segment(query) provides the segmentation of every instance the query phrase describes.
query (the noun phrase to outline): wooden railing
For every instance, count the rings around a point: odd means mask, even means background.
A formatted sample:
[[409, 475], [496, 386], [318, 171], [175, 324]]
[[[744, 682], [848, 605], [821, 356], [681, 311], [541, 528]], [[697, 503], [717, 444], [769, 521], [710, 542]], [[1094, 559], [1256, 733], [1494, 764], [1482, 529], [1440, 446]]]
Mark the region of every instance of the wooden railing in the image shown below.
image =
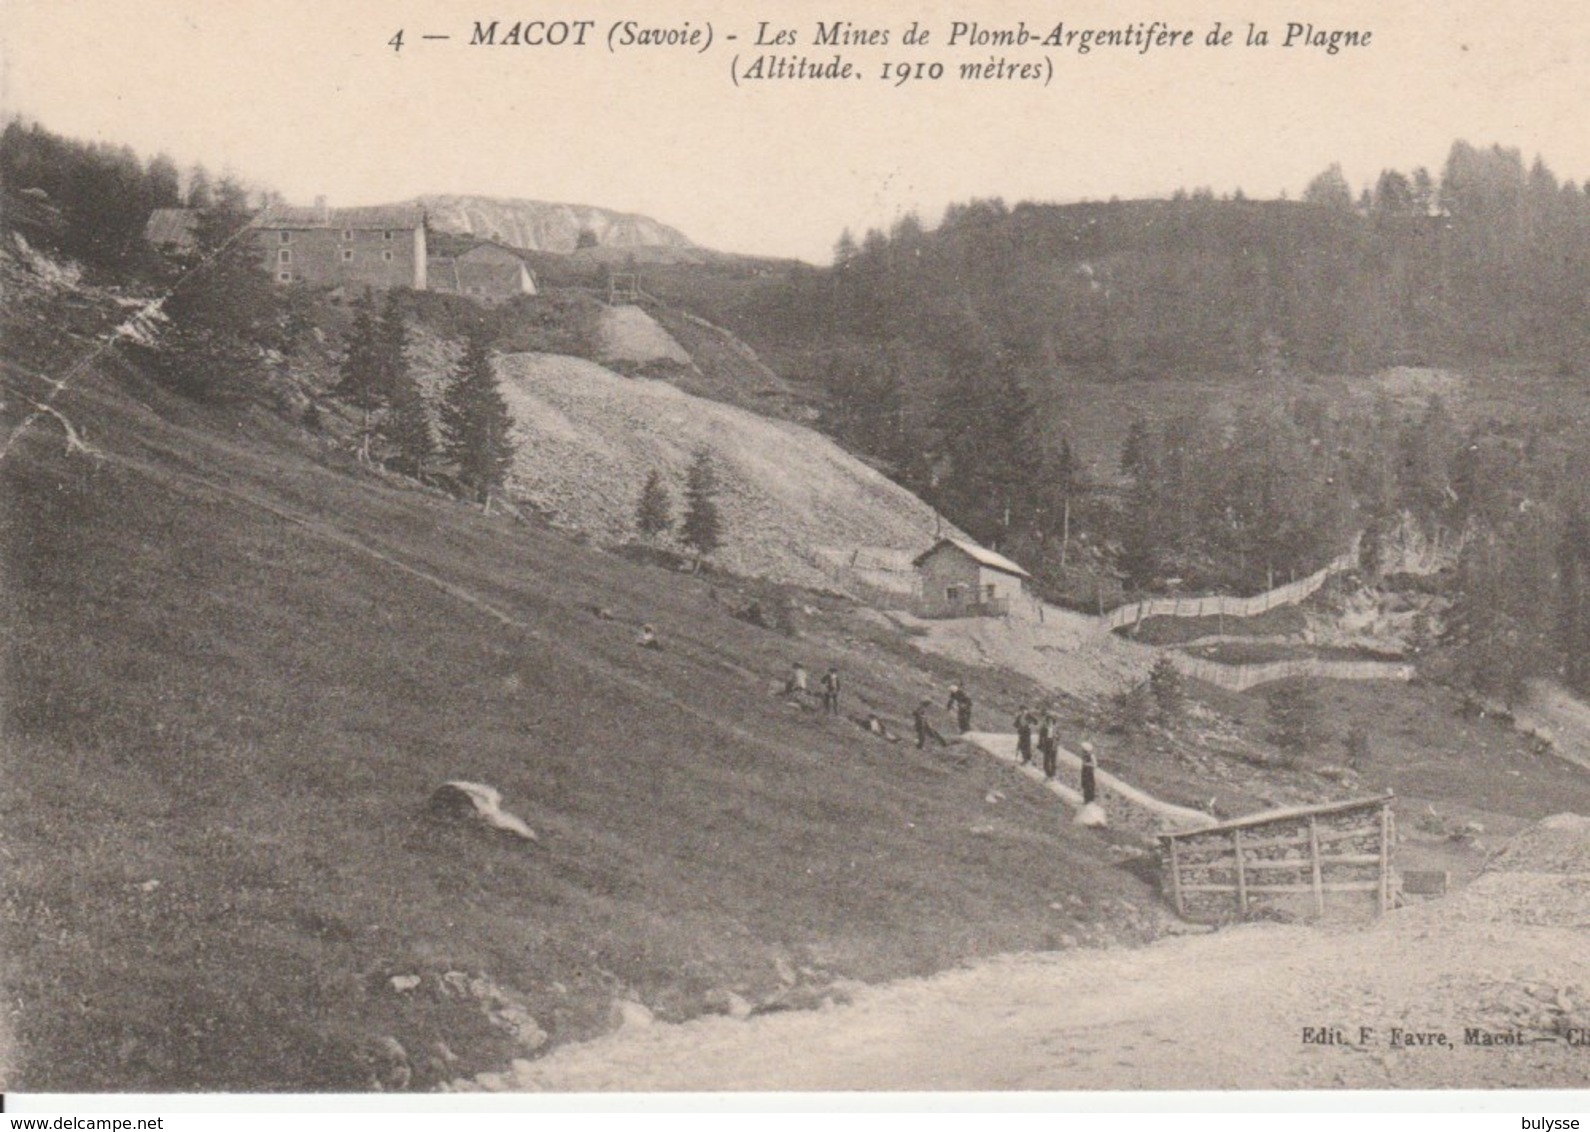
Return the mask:
[[1393, 799], [1389, 793], [1383, 797], [1268, 812], [1198, 830], [1162, 835], [1168, 894], [1178, 914], [1187, 919], [1212, 921], [1266, 914], [1317, 919], [1338, 908], [1381, 914], [1392, 906]]
[[1122, 606], [1108, 612], [1102, 619], [1105, 627], [1112, 631], [1155, 617], [1193, 618], [1219, 616], [1244, 617], [1256, 616], [1276, 607], [1300, 602], [1319, 590], [1331, 576], [1355, 568], [1358, 563], [1362, 534], [1354, 537], [1351, 547], [1315, 573], [1286, 585], [1246, 598], [1223, 595], [1155, 598]]

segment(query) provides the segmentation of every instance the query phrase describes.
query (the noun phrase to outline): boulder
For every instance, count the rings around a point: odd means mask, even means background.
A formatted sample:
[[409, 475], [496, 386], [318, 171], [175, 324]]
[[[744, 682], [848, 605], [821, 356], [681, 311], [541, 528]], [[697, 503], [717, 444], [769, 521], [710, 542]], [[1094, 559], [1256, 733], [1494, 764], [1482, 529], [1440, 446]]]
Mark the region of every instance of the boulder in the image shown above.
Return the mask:
[[1074, 824], [1090, 827], [1104, 827], [1108, 824], [1106, 812], [1097, 802], [1089, 802], [1079, 808], [1074, 819]]

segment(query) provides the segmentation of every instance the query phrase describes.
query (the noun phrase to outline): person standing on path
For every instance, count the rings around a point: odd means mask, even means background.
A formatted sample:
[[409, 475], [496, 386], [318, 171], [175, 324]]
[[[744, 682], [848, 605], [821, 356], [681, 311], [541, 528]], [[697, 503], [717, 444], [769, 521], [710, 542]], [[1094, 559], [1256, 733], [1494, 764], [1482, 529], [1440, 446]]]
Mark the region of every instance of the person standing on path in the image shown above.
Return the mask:
[[1023, 705], [1014, 719], [1014, 724], [1018, 740], [1017, 747], [1020, 765], [1028, 765], [1032, 762], [1033, 750], [1033, 719], [1030, 709]]
[[957, 684], [951, 685], [947, 710], [953, 709], [956, 713], [957, 725], [960, 732], [964, 734], [971, 729], [973, 703], [968, 693]]
[[808, 693], [808, 674], [803, 664], [798, 660], [793, 663], [791, 673], [786, 683], [785, 691], [786, 695], [798, 695], [804, 698]]
[[841, 679], [836, 667], [831, 665], [822, 678], [823, 698], [824, 709], [827, 714], [839, 715], [839, 699], [841, 687]]
[[1055, 779], [1057, 772], [1057, 751], [1058, 747], [1057, 722], [1051, 711], [1044, 710], [1038, 730], [1038, 744], [1041, 755], [1044, 775], [1049, 780]]
[[1097, 793], [1096, 775], [1097, 767], [1097, 759], [1092, 742], [1085, 741], [1080, 745], [1083, 753], [1083, 762], [1081, 770], [1081, 788], [1084, 805], [1090, 804], [1095, 801]]

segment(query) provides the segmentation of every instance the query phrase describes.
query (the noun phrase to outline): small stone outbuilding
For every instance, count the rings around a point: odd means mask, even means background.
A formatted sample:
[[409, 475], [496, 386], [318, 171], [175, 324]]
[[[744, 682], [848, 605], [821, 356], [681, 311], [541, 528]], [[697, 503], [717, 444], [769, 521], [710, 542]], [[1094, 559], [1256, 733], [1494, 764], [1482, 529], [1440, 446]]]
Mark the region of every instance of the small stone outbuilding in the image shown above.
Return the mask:
[[968, 541], [946, 537], [912, 561], [920, 582], [920, 615], [927, 617], [1003, 616], [1009, 613], [1012, 599], [1024, 596], [1030, 577], [1029, 573], [1011, 560]]

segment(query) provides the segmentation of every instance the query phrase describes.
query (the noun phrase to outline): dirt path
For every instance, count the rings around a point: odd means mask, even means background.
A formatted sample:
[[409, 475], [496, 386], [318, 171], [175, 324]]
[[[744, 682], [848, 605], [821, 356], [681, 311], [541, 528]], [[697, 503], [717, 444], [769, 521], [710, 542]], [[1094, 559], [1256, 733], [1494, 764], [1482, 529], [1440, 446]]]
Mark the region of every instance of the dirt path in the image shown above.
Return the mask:
[[[1016, 957], [864, 991], [854, 1004], [817, 1012], [634, 1027], [482, 1080], [485, 1087], [518, 1090], [973, 1090], [1581, 1087], [1590, 1076], [1590, 1028], [1575, 1047], [1565, 1037], [1576, 1025], [1590, 1027], [1590, 1008], [1585, 999], [1590, 922], [1531, 927], [1474, 916], [1440, 917], [1428, 906], [1398, 913], [1368, 931], [1336, 931], [1279, 925], [1251, 925], [1162, 941], [1148, 948]], [[1526, 1044], [1507, 1046], [1464, 1045], [1465, 1026], [1500, 1032], [1516, 1025]], [[1445, 1034], [1448, 1045], [1393, 1047], [1392, 1028]], [[1303, 1027], [1339, 1028], [1352, 1044], [1305, 1044]], [[1356, 1044], [1361, 1025], [1376, 1031], [1368, 1043]]]
[[[1167, 827], [1177, 829], [1202, 828], [1216, 823], [1216, 819], [1205, 813], [1162, 801], [1102, 770], [1097, 770], [1096, 776], [1101, 798], [1108, 802], [1114, 800], [1134, 806], [1163, 821]], [[1006, 763], [1058, 796], [1068, 805], [1076, 809], [1084, 803], [1080, 792], [1053, 780], [1046, 780], [1037, 764], [1020, 765], [1016, 735], [987, 732], [967, 732], [962, 738], [985, 753]], [[1062, 746], [1057, 748], [1057, 763], [1064, 768], [1066, 781], [1077, 781], [1082, 764], [1082, 757]]]

